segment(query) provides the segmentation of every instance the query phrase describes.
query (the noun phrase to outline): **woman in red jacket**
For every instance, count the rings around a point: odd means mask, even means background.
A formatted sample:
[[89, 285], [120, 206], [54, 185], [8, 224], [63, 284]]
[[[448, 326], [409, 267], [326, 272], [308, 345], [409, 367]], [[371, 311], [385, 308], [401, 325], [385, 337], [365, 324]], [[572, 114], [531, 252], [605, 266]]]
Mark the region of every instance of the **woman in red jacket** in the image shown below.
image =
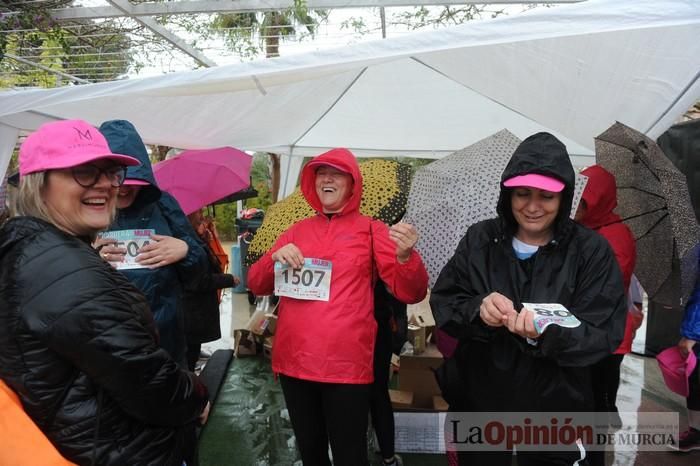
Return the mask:
[[[622, 274], [625, 294], [629, 288], [636, 261], [635, 239], [630, 230], [613, 211], [617, 205], [615, 177], [598, 164], [581, 171], [588, 179], [576, 217], [578, 222], [600, 234], [608, 241], [614, 253]], [[631, 347], [635, 332], [641, 322], [635, 320], [633, 313], [628, 312], [623, 341], [615, 352], [594, 365], [592, 378], [594, 386], [595, 408], [597, 412], [612, 413], [611, 425], [620, 425], [620, 420], [616, 404], [616, 399], [620, 378], [620, 367], [624, 354], [631, 352]]]
[[315, 158], [304, 167], [301, 178], [301, 190], [308, 203], [317, 211], [317, 215], [294, 224], [279, 238], [275, 244], [249, 271], [248, 286], [255, 295], [281, 295], [280, 309], [272, 362], [273, 371], [279, 374], [285, 399], [304, 465], [331, 465], [327, 452], [329, 439], [335, 466], [360, 466], [368, 464], [366, 438], [370, 388], [373, 378], [373, 353], [377, 326], [373, 314], [373, 287], [377, 274], [401, 302], [414, 303], [423, 300], [427, 289], [427, 273], [419, 254], [413, 249], [418, 236], [414, 227], [408, 224], [398, 224], [389, 228], [383, 223], [359, 213], [362, 191], [362, 177], [354, 155], [346, 149], [334, 149]]

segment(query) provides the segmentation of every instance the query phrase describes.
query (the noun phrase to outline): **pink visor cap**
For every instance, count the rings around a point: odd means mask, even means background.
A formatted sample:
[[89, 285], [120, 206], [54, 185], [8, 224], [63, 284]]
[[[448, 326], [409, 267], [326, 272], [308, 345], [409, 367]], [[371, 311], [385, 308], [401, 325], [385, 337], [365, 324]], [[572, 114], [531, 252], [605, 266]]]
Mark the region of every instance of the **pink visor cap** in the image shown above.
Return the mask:
[[52, 169], [60, 169], [73, 167], [89, 162], [104, 159], [109, 159], [126, 166], [133, 166], [141, 164], [137, 159], [126, 155], [112, 153], [104, 136], [93, 126], [82, 120], [64, 120], [44, 124], [39, 129], [28, 136], [20, 148], [19, 155], [19, 170], [20, 176]]
[[565, 185], [564, 183], [554, 178], [548, 176], [537, 174], [527, 174], [523, 175], [517, 176], [508, 179], [503, 183], [505, 187], [511, 188], [518, 187], [530, 187], [552, 192], [560, 192], [564, 189]]

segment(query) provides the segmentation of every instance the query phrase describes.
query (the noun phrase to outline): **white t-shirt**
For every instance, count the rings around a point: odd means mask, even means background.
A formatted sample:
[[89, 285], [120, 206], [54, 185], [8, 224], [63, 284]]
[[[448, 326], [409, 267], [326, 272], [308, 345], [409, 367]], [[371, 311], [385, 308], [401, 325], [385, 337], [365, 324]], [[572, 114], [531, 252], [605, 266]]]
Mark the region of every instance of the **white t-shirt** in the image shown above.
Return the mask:
[[535, 245], [531, 245], [521, 241], [515, 237], [513, 237], [512, 242], [512, 246], [516, 255], [518, 259], [524, 260], [529, 258], [536, 253], [540, 246]]

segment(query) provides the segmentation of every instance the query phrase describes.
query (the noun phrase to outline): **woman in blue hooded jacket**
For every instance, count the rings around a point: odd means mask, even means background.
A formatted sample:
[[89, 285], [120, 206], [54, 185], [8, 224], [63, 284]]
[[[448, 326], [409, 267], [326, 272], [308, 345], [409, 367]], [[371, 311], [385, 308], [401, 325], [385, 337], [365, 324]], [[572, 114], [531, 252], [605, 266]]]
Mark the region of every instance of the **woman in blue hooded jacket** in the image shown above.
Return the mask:
[[[128, 230], [151, 229], [156, 230], [151, 243], [140, 249], [138, 260], [145, 268], [122, 270], [128, 279], [138, 287], [147, 297], [159, 330], [160, 344], [177, 361], [185, 368], [186, 342], [184, 324], [183, 291], [185, 283], [197, 280], [207, 269], [207, 257], [190, 224], [176, 200], [169, 193], [160, 191], [155, 180], [146, 148], [134, 126], [126, 120], [112, 120], [103, 123], [99, 129], [106, 139], [111, 150], [137, 158], [142, 164], [127, 171], [126, 180], [120, 190], [117, 204], [118, 212], [110, 230]], [[125, 250], [110, 246], [100, 248], [104, 260], [115, 263], [123, 259]]]

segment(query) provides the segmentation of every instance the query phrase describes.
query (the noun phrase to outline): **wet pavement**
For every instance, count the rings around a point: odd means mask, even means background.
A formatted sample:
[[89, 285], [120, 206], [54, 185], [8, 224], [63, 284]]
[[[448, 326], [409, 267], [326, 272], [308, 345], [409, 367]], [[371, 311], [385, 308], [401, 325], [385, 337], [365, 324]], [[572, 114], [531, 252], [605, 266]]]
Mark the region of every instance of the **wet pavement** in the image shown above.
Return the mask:
[[[239, 465], [263, 466], [268, 465], [292, 465], [296, 456], [293, 446], [293, 435], [284, 409], [280, 391], [269, 370], [269, 361], [260, 356], [253, 359], [235, 361], [222, 388], [221, 400], [228, 400], [220, 406], [215, 407], [204, 435], [200, 458], [202, 466]], [[624, 357], [621, 373], [621, 381], [617, 404], [623, 420], [623, 429], [635, 425], [637, 412], [680, 412], [681, 431], [687, 428], [687, 420], [685, 416], [685, 399], [667, 390], [655, 359], [631, 354]], [[700, 452], [682, 454], [670, 451], [607, 451], [605, 464], [619, 466], [680, 466], [700, 464]], [[254, 308], [248, 304], [246, 294], [233, 294], [227, 289], [221, 307], [223, 339], [202, 345], [209, 352], [222, 348], [231, 348], [233, 343], [233, 329], [244, 328]], [[447, 465], [444, 455], [407, 455], [403, 455], [405, 466]]]

